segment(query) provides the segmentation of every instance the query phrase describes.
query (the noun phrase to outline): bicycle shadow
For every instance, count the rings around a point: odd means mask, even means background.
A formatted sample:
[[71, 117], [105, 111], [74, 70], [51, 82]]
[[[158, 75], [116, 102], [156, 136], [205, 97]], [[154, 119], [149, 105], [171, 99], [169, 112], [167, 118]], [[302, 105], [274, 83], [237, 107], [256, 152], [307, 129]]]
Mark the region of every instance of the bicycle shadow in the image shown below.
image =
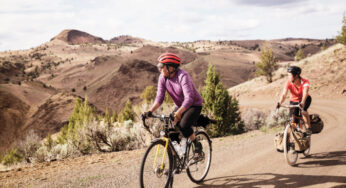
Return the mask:
[[346, 187], [346, 176], [337, 176], [309, 175], [293, 174], [285, 175], [283, 174], [265, 173], [260, 174], [253, 174], [243, 175], [227, 176], [215, 178], [207, 179], [201, 184], [195, 187], [201, 188], [212, 187], [236, 187], [243, 188], [241, 187], [252, 188], [266, 186], [282, 188], [280, 187], [296, 187], [311, 186], [315, 186], [319, 185], [323, 187], [325, 183], [335, 183], [340, 184], [333, 187]]
[[305, 158], [308, 159], [312, 159], [310, 160], [302, 163], [298, 163], [296, 167], [303, 168], [312, 168], [320, 166], [329, 166], [346, 165], [346, 151], [335, 151], [331, 152], [326, 152], [322, 153], [312, 154], [308, 157]]

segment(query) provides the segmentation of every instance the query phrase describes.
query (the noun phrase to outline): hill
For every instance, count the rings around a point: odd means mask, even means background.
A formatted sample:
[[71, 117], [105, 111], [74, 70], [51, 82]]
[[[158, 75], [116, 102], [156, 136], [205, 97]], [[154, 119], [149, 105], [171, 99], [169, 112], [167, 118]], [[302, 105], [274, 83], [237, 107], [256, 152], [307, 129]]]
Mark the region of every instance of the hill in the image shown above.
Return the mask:
[[265, 77], [259, 77], [243, 83], [233, 87], [228, 90], [230, 94], [235, 96], [242, 100], [266, 98], [272, 98], [274, 103], [276, 103], [280, 96], [284, 85], [287, 79], [287, 75], [286, 70], [289, 65], [295, 65], [302, 68], [302, 72], [301, 76], [308, 79], [311, 85], [309, 91], [312, 97], [331, 99], [343, 98], [346, 97], [346, 46], [338, 44], [329, 48], [310, 57], [308, 57], [298, 62], [289, 62], [281, 63], [279, 69], [274, 74], [274, 81], [271, 83], [267, 83]]
[[203, 86], [209, 62], [213, 64], [221, 76], [224, 86], [231, 87], [244, 82], [252, 78], [255, 67], [254, 63], [259, 60], [259, 51], [265, 43], [273, 47], [274, 52], [281, 61], [293, 60], [296, 52], [300, 46], [305, 53], [315, 53], [323, 43], [328, 47], [336, 42], [332, 40], [285, 39], [266, 41], [199, 41], [182, 43], [178, 42], [156, 42], [129, 36], [121, 36], [106, 40], [79, 30], [64, 30], [49, 41], [37, 47], [25, 50], [0, 52], [0, 100], [4, 101], [1, 107], [0, 121], [5, 122], [0, 125], [1, 134], [0, 145], [0, 152], [9, 147], [18, 139], [23, 138], [27, 131], [33, 129], [42, 137], [58, 131], [68, 119], [72, 112], [75, 97], [89, 98], [89, 102], [102, 112], [107, 108], [117, 111], [121, 110], [128, 99], [135, 103], [141, 102], [139, 96], [145, 87], [149, 85], [156, 85], [157, 77], [159, 73], [156, 68], [157, 58], [162, 52], [173, 52], [178, 54], [183, 60], [181, 68], [189, 72], [197, 87]]

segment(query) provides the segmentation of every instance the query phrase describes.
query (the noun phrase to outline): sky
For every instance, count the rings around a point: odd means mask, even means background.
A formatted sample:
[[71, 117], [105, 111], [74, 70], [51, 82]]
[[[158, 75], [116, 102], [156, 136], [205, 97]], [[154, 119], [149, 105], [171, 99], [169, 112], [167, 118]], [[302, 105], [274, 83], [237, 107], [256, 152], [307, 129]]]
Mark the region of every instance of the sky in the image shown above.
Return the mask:
[[53, 0], [0, 0], [0, 51], [26, 49], [37, 46], [48, 41], [65, 29], [77, 29], [102, 38], [106, 40], [122, 35], [129, 35], [155, 41], [178, 41], [183, 42], [201, 40], [243, 40], [262, 39], [267, 40], [291, 37], [298, 38], [314, 38], [319, 39], [334, 38], [341, 30], [343, 16], [346, 12], [346, 0], [170, 0]]

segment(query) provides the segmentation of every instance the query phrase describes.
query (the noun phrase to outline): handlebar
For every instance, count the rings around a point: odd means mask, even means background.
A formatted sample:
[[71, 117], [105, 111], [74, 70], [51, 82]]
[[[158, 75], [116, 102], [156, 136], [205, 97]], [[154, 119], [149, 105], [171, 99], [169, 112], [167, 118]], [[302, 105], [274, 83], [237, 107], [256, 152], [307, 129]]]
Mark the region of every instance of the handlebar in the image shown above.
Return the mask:
[[303, 108], [299, 105], [301, 104], [297, 104], [295, 105], [280, 105], [280, 107], [287, 108], [297, 108], [301, 109]]
[[153, 118], [159, 119], [161, 122], [165, 122], [167, 120], [172, 120], [174, 119], [172, 115], [162, 115], [152, 114], [148, 114], [148, 116], [147, 117], [143, 114], [141, 114], [141, 119], [143, 123], [143, 125], [148, 132], [152, 134], [152, 132], [150, 130], [149, 126], [146, 124], [145, 119], [149, 118], [148, 117]]

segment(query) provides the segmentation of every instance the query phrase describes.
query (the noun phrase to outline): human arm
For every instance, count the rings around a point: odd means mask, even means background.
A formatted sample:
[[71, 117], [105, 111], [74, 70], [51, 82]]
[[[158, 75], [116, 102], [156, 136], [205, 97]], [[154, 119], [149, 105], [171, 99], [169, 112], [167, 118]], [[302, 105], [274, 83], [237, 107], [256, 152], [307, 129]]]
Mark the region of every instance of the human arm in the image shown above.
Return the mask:
[[285, 101], [288, 91], [288, 90], [286, 87], [284, 88], [279, 101], [279, 105], [280, 105]]
[[304, 108], [306, 100], [309, 95], [308, 93], [309, 91], [309, 87], [308, 86], [304, 86], [303, 90], [303, 94], [301, 104], [302, 107]]

